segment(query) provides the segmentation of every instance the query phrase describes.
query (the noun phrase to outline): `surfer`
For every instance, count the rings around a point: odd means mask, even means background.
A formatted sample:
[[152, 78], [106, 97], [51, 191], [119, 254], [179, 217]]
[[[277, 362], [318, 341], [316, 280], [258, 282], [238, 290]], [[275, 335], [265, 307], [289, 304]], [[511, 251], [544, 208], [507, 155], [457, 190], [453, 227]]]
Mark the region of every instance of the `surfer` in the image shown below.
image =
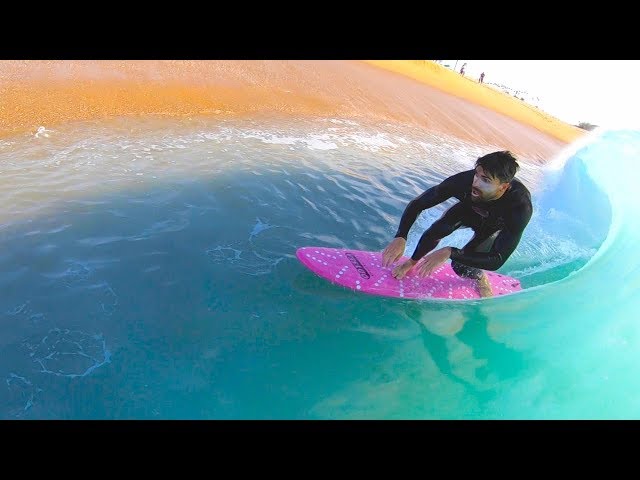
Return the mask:
[[[410, 259], [396, 266], [392, 271], [394, 278], [401, 279], [421, 260], [417, 272], [418, 276], [426, 277], [450, 258], [453, 270], [460, 276], [475, 279], [481, 296], [486, 297], [493, 295], [487, 276], [483, 270], [496, 270], [501, 267], [517, 247], [523, 232], [532, 215], [530, 191], [515, 176], [519, 166], [513, 154], [508, 151], [497, 151], [478, 158], [473, 169], [450, 176], [439, 184], [427, 190], [410, 202], [405, 209], [395, 236], [383, 252], [383, 266], [387, 268], [403, 256], [408, 232], [421, 212], [454, 197], [460, 201], [451, 207], [423, 233]], [[443, 238], [459, 228], [471, 228], [474, 232], [473, 238], [461, 249], [448, 246], [432, 251]]]

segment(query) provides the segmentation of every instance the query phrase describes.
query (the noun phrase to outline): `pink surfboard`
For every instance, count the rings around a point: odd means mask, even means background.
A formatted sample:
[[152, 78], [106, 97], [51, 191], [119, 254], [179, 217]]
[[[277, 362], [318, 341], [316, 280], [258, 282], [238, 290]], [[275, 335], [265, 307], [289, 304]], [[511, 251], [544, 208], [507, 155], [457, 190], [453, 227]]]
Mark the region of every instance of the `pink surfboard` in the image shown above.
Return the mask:
[[[400, 281], [392, 276], [392, 267], [385, 268], [381, 266], [382, 252], [319, 247], [301, 247], [296, 252], [297, 258], [314, 273], [336, 284], [357, 291], [369, 294], [396, 298], [460, 300], [481, 298], [474, 280], [460, 277], [453, 271], [448, 261], [428, 277], [420, 278], [413, 269]], [[517, 279], [490, 271], [486, 271], [494, 296], [500, 296], [522, 290], [520, 283]], [[407, 259], [404, 257], [396, 264]]]

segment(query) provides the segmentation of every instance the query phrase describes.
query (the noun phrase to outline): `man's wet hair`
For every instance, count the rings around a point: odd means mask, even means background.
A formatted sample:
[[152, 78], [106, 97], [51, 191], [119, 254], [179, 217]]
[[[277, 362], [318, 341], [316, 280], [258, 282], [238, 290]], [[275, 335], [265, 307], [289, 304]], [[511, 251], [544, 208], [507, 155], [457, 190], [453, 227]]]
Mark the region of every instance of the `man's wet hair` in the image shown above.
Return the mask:
[[496, 178], [502, 183], [509, 183], [514, 177], [519, 168], [516, 157], [509, 151], [498, 151], [496, 152], [490, 153], [477, 159], [475, 167], [481, 166], [485, 173], [490, 176]]

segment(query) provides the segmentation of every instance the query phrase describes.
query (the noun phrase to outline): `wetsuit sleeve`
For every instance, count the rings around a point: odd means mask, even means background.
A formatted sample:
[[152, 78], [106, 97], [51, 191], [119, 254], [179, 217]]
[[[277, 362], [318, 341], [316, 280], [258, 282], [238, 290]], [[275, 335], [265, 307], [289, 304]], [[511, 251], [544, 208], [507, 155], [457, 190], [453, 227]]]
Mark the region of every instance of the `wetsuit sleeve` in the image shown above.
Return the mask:
[[469, 176], [468, 171], [453, 175], [444, 180], [439, 184], [427, 190], [420, 195], [409, 202], [402, 215], [395, 237], [401, 237], [406, 240], [410, 229], [420, 213], [426, 209], [430, 208], [443, 202], [454, 196], [460, 195], [470, 188], [470, 181], [468, 181]]
[[532, 208], [530, 202], [523, 202], [513, 208], [512, 214], [505, 220], [505, 228], [502, 229], [496, 238], [489, 253], [467, 251], [453, 247], [452, 246], [450, 259], [468, 266], [493, 271], [501, 267], [515, 250], [528, 223], [532, 215]]

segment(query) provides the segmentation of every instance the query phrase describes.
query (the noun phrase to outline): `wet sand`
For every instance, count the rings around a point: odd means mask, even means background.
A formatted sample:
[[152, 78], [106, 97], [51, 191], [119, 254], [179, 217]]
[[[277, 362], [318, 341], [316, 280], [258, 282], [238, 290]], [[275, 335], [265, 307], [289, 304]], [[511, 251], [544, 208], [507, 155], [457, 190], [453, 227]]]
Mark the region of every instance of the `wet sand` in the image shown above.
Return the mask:
[[373, 122], [398, 121], [456, 137], [462, 140], [504, 148], [543, 164], [572, 140], [570, 127], [579, 135], [579, 130], [543, 115], [523, 116], [523, 110], [532, 108], [515, 99], [463, 78], [457, 79], [456, 74], [431, 62], [413, 61], [382, 62], [378, 61], [0, 61], [0, 138], [34, 132], [41, 126], [49, 128], [74, 120], [92, 120], [125, 115], [195, 116], [200, 115], [236, 116], [275, 115], [330, 116]]

